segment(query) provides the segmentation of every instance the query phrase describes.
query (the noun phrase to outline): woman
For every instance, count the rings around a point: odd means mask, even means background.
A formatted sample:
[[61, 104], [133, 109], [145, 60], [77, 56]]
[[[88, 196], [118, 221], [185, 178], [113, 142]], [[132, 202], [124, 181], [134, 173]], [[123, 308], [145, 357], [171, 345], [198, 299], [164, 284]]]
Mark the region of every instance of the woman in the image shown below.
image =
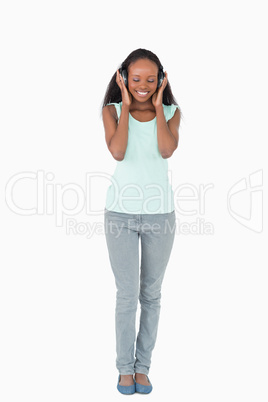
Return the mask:
[[[169, 182], [167, 158], [171, 157], [178, 145], [181, 112], [173, 96], [167, 76], [157, 56], [149, 50], [137, 49], [128, 56], [113, 76], [107, 88], [102, 107], [102, 114], [107, 146], [112, 155], [118, 162], [107, 194], [104, 214], [106, 239], [111, 266], [114, 275], [117, 290], [115, 319], [116, 333], [116, 366], [119, 372], [117, 387], [120, 393], [129, 394], [136, 392], [147, 393], [152, 392], [152, 385], [148, 377], [153, 349], [155, 345], [160, 311], [161, 285], [172, 248], [175, 234], [175, 213], [172, 188]], [[138, 299], [141, 306], [140, 324], [137, 339], [135, 325]], [[139, 269], [139, 238], [141, 246], [141, 260]], [[136, 341], [136, 350], [133, 349]]]

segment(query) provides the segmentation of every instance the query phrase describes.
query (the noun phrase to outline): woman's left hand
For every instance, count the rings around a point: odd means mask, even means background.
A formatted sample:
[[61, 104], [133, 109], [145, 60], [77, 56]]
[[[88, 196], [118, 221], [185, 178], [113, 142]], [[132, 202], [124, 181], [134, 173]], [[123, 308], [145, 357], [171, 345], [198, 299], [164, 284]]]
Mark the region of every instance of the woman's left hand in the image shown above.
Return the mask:
[[166, 86], [168, 81], [167, 76], [167, 72], [165, 72], [165, 77], [163, 80], [161, 85], [153, 95], [152, 98], [152, 103], [154, 107], [161, 106], [162, 106], [163, 96], [163, 92]]

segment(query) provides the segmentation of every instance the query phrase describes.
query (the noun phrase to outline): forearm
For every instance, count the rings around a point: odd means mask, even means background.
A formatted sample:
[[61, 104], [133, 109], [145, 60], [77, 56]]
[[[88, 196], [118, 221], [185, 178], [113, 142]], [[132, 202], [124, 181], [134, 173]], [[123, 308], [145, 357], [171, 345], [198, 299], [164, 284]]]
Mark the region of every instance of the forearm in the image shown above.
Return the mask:
[[121, 113], [117, 128], [114, 134], [111, 139], [109, 146], [109, 148], [115, 158], [115, 159], [122, 160], [124, 157], [126, 151], [128, 140], [128, 136], [129, 114], [129, 106], [123, 104], [122, 106]]
[[163, 107], [162, 105], [156, 107], [157, 127], [157, 138], [159, 151], [164, 159], [170, 156], [174, 151], [177, 147], [177, 142], [175, 138], [169, 129], [165, 117]]

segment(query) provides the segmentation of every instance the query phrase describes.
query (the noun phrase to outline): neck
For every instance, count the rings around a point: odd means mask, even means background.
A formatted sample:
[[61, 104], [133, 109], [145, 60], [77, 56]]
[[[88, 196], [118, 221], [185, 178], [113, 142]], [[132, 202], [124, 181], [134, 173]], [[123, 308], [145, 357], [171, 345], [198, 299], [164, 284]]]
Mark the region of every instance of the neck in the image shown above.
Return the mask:
[[147, 110], [153, 110], [155, 109], [152, 103], [151, 98], [147, 99], [149, 100], [145, 102], [140, 102], [133, 98], [131, 105], [131, 110], [138, 110], [142, 111]]

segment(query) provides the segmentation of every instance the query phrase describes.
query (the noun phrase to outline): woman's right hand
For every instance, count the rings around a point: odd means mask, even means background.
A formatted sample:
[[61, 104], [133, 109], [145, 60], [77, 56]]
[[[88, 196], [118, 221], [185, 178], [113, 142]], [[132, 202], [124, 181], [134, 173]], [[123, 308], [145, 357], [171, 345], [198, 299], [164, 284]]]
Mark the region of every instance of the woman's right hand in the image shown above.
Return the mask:
[[119, 70], [117, 70], [116, 82], [119, 87], [121, 91], [122, 99], [122, 103], [125, 105], [130, 106], [132, 102], [132, 96], [131, 94], [126, 87], [124, 82], [123, 78], [119, 72]]

